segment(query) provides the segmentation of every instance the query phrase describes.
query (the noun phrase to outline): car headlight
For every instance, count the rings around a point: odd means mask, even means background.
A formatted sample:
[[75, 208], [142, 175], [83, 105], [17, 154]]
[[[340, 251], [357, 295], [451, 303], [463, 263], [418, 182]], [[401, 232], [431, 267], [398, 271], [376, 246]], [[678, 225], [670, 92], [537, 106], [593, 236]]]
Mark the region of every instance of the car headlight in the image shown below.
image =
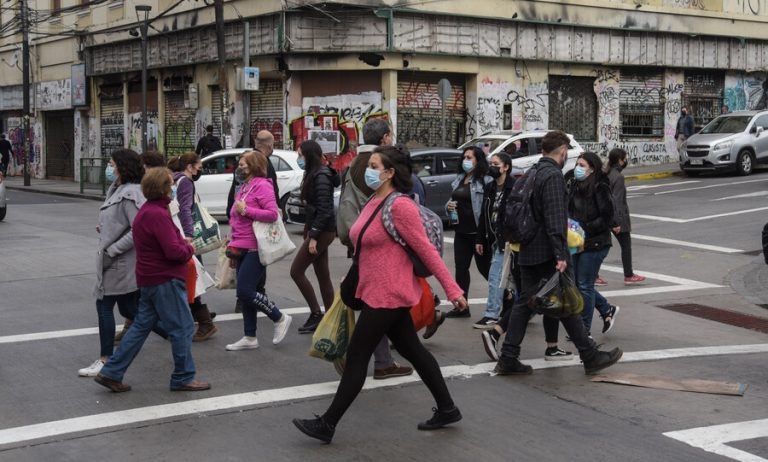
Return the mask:
[[731, 149], [734, 144], [734, 140], [729, 140], [731, 141], [728, 141], [716, 144], [713, 148], [714, 151], [729, 150]]

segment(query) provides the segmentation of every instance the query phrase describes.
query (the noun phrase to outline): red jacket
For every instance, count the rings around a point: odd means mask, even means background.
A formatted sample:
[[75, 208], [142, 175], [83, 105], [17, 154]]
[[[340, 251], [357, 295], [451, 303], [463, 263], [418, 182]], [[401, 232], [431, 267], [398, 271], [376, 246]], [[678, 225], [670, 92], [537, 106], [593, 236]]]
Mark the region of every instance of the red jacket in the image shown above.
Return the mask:
[[133, 239], [136, 252], [136, 278], [138, 287], [147, 287], [159, 285], [168, 282], [173, 279], [185, 280], [187, 272], [186, 262], [194, 255], [194, 248], [186, 242], [172, 220], [168, 207], [170, 199], [164, 198], [158, 200], [148, 201], [141, 207], [133, 222]]

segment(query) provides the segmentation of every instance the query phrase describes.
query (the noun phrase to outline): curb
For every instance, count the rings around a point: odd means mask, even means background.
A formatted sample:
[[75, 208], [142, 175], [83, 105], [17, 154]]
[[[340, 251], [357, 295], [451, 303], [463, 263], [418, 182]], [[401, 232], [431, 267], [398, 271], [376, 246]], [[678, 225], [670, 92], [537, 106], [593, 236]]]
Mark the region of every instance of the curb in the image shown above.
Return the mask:
[[684, 172], [678, 171], [670, 171], [668, 172], [644, 173], [640, 174], [630, 175], [625, 175], [625, 180], [630, 181], [640, 181], [647, 180], [660, 179], [667, 178], [675, 176], [682, 176]]
[[77, 193], [73, 193], [60, 191], [54, 191], [31, 187], [24, 186], [6, 185], [6, 189], [34, 193], [53, 195], [72, 198], [100, 201], [104, 200], [104, 196]]

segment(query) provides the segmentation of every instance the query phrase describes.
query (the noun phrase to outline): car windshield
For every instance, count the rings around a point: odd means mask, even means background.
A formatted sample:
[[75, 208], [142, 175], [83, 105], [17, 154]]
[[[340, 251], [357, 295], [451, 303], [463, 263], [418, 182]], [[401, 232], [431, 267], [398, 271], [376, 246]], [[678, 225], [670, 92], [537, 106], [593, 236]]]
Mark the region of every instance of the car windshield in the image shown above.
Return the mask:
[[752, 118], [752, 116], [721, 116], [712, 121], [702, 129], [700, 133], [705, 134], [720, 134], [739, 133], [744, 131]]
[[506, 141], [506, 139], [493, 138], [487, 137], [479, 137], [481, 138], [476, 138], [462, 145], [459, 149], [465, 149], [468, 147], [475, 146], [482, 147], [487, 144], [489, 147], [489, 152], [493, 152], [497, 147]]

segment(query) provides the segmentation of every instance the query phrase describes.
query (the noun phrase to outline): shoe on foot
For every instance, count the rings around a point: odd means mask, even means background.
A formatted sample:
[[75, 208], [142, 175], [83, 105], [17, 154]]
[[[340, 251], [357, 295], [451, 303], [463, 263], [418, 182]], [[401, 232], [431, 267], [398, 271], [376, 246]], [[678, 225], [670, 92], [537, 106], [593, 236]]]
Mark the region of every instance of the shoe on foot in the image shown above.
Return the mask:
[[498, 320], [499, 319], [487, 317], [483, 317], [478, 321], [473, 324], [473, 328], [480, 329], [488, 329], [493, 328], [494, 325], [497, 324]]
[[494, 373], [498, 375], [529, 375], [533, 373], [533, 368], [520, 362], [518, 358], [501, 356], [498, 361], [494, 369]]
[[466, 309], [462, 311], [457, 308], [455, 308], [445, 314], [447, 318], [467, 318], [471, 317], [470, 309]]
[[548, 347], [545, 351], [545, 361], [565, 361], [573, 359], [573, 355], [572, 352], [563, 350], [556, 346], [554, 347]]
[[602, 333], [604, 334], [610, 331], [615, 325], [616, 317], [620, 310], [620, 306], [610, 305], [610, 310], [608, 314], [602, 318], [603, 320], [603, 324]]
[[615, 348], [609, 352], [597, 350], [591, 358], [583, 361], [585, 373], [589, 375], [597, 373], [599, 371], [614, 365], [623, 356], [623, 351], [619, 348]]
[[115, 335], [114, 343], [115, 345], [119, 344], [122, 339], [131, 325], [133, 324], [133, 320], [125, 319], [123, 326], [120, 332]]
[[462, 416], [458, 408], [454, 406], [452, 409], [446, 410], [438, 410], [437, 408], [433, 408], [433, 416], [429, 420], [419, 423], [417, 427], [420, 430], [433, 430], [441, 428], [449, 424], [457, 422], [461, 420]]
[[93, 362], [90, 366], [78, 370], [78, 376], [83, 377], [93, 377], [97, 376], [105, 364], [100, 358]]
[[95, 382], [109, 389], [113, 392], [117, 393], [126, 392], [131, 390], [131, 386], [122, 383], [102, 375], [99, 373], [94, 379]]
[[630, 285], [643, 282], [647, 279], [643, 276], [635, 274], [634, 274], [633, 275], [629, 277], [625, 277], [624, 280], [625, 285]]
[[226, 345], [225, 349], [228, 351], [237, 351], [242, 350], [255, 349], [259, 347], [258, 341], [256, 337], [252, 337], [244, 336], [239, 340], [235, 343]]
[[274, 324], [273, 344], [276, 345], [280, 343], [285, 337], [292, 321], [292, 316], [285, 314], [283, 314], [281, 319]]
[[413, 368], [406, 366], [401, 366], [395, 362], [390, 367], [379, 369], [374, 369], [374, 379], [379, 380], [403, 376], [407, 376], [413, 374]]
[[435, 310], [435, 318], [432, 324], [428, 325], [425, 329], [423, 336], [423, 339], [428, 339], [432, 337], [445, 320], [447, 315], [439, 310]]
[[595, 281], [595, 286], [603, 287], [608, 285], [607, 281], [606, 281], [601, 277], [598, 275], [597, 279]]
[[322, 441], [327, 444], [331, 442], [335, 432], [335, 426], [328, 423], [321, 417], [316, 415], [314, 419], [293, 419], [292, 422], [299, 430], [308, 436]]
[[499, 361], [499, 356], [497, 348], [497, 344], [500, 336], [498, 332], [494, 329], [481, 332], [481, 336], [483, 343], [484, 348], [487, 354], [491, 359], [493, 361]]
[[194, 381], [178, 386], [171, 386], [170, 389], [172, 391], [202, 391], [207, 390], [211, 388], [210, 383], [202, 381], [196, 380], [192, 380]]
[[192, 342], [201, 342], [207, 340], [215, 334], [219, 329], [211, 322], [198, 324], [198, 328], [193, 337]]
[[306, 334], [313, 333], [322, 319], [324, 313], [311, 313], [304, 325], [298, 328], [298, 332], [301, 334]]

